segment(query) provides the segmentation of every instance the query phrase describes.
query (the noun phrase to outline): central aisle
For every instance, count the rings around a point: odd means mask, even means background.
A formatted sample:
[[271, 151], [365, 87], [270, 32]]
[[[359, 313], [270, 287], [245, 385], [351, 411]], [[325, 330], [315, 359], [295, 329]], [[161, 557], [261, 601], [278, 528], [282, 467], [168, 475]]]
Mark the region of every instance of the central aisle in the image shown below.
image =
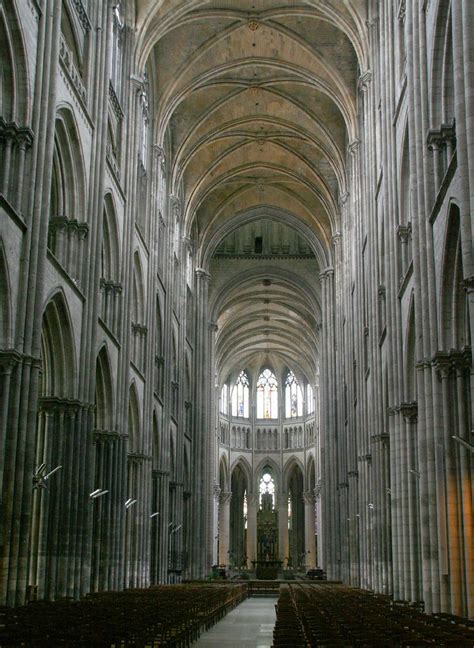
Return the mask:
[[226, 617], [216, 624], [207, 632], [203, 634], [193, 646], [201, 648], [221, 647], [262, 648], [268, 648], [272, 646], [273, 636], [273, 630], [275, 622], [275, 606], [277, 598], [253, 598], [247, 599], [230, 612]]

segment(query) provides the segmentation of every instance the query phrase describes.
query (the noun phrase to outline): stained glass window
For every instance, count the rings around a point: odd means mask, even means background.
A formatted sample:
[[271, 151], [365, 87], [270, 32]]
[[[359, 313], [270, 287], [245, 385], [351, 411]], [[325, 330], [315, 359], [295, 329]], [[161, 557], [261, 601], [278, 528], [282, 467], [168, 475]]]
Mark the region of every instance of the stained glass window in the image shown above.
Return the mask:
[[289, 370], [285, 383], [285, 418], [293, 418], [303, 416], [303, 403], [302, 392], [298, 382], [293, 372]]
[[242, 371], [237, 380], [232, 391], [232, 416], [247, 418], [249, 417], [249, 380], [245, 371]]
[[266, 419], [274, 419], [278, 418], [278, 385], [276, 377], [270, 369], [265, 369], [260, 375], [257, 384], [257, 418]]
[[273, 478], [269, 472], [265, 472], [262, 476], [260, 480], [259, 490], [260, 494], [260, 506], [262, 503], [262, 499], [263, 495], [267, 494], [271, 495], [272, 501], [272, 508], [274, 508], [275, 483]]

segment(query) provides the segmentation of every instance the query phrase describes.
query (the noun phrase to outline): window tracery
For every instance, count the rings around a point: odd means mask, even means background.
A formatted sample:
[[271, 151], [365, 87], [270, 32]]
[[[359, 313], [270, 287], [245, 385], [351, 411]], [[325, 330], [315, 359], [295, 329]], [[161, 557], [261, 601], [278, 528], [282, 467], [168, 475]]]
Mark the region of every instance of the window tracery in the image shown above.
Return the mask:
[[247, 374], [244, 369], [240, 374], [234, 386], [232, 393], [232, 416], [247, 418], [249, 417], [249, 380]]
[[303, 414], [303, 402], [302, 391], [296, 378], [293, 372], [289, 371], [286, 378], [285, 385], [285, 418], [292, 418], [301, 417]]
[[262, 476], [260, 480], [259, 486], [260, 500], [260, 506], [264, 505], [263, 504], [263, 498], [266, 494], [271, 496], [271, 507], [273, 510], [275, 503], [275, 482], [271, 474], [267, 470]]
[[274, 419], [278, 418], [278, 382], [273, 372], [267, 368], [261, 373], [257, 382], [257, 418], [266, 419]]

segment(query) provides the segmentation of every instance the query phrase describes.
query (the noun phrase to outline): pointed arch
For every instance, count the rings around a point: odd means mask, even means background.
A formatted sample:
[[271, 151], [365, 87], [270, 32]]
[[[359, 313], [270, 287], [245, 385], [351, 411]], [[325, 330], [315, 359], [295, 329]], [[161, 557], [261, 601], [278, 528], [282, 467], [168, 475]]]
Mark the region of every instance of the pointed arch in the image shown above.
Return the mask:
[[141, 426], [140, 403], [135, 382], [130, 385], [129, 394], [128, 421], [128, 433], [129, 439], [128, 444], [129, 452], [136, 453], [140, 451], [140, 434]]
[[162, 310], [160, 298], [158, 294], [156, 296], [156, 307], [155, 314], [156, 312], [155, 325], [155, 354], [158, 358], [163, 356], [163, 325]]
[[29, 99], [29, 83], [23, 36], [22, 31], [15, 9], [14, 3], [1, 3], [0, 8], [0, 59], [2, 63], [0, 70], [0, 116], [6, 123], [14, 122], [22, 126], [27, 125], [29, 120], [29, 107], [31, 103]]
[[440, 304], [440, 322], [441, 348], [446, 350], [452, 349], [460, 349], [470, 342], [466, 320], [466, 294], [462, 287], [463, 271], [460, 224], [460, 212], [458, 206], [451, 202], [447, 222], [442, 268]]
[[248, 461], [244, 456], [240, 456], [231, 464], [230, 473], [230, 480], [232, 480], [232, 476], [237, 469], [241, 470], [245, 476], [248, 489], [250, 490], [253, 486], [252, 477], [252, 470], [250, 465]]
[[0, 238], [0, 348], [5, 349], [13, 346], [12, 331], [12, 315], [11, 294], [8, 267], [3, 245], [3, 242]]
[[219, 462], [219, 486], [222, 492], [227, 492], [230, 486], [229, 473], [228, 463], [226, 455], [222, 455]]
[[96, 366], [96, 385], [95, 408], [95, 429], [111, 431], [114, 426], [113, 420], [114, 404], [114, 395], [112, 375], [110, 360], [106, 344], [104, 344], [97, 355]]
[[287, 491], [289, 487], [289, 482], [294, 471], [298, 470], [302, 478], [305, 473], [304, 467], [300, 460], [293, 454], [286, 463], [283, 469], [282, 478], [282, 489]]
[[132, 322], [135, 324], [143, 324], [145, 320], [145, 295], [143, 271], [139, 252], [135, 250], [134, 257], [134, 270], [133, 277], [132, 300], [132, 307], [131, 311], [132, 317]]
[[316, 467], [315, 460], [312, 454], [309, 454], [307, 461], [306, 468], [306, 478], [305, 482], [306, 486], [306, 491], [313, 493], [316, 486]]
[[416, 382], [416, 331], [414, 293], [412, 293], [409, 306], [405, 344], [405, 368], [404, 372], [405, 380], [405, 397], [407, 402], [416, 401], [416, 395], [417, 391]]
[[437, 12], [435, 31], [433, 41], [432, 53], [430, 106], [431, 110], [431, 125], [435, 128], [452, 121], [454, 117], [454, 76], [451, 5], [450, 0], [439, 0]]
[[40, 395], [44, 397], [55, 397], [72, 399], [74, 397], [76, 380], [76, 359], [73, 332], [67, 302], [62, 291], [58, 291], [47, 303], [43, 316], [41, 340], [41, 357], [42, 365]]
[[87, 212], [85, 203], [86, 191], [85, 167], [80, 137], [74, 113], [69, 105], [65, 104], [57, 110], [55, 126], [55, 137], [53, 159], [53, 172], [51, 204], [51, 217], [65, 217], [69, 220], [75, 219], [79, 221], [84, 220], [84, 216]]
[[153, 469], [157, 470], [159, 466], [160, 454], [161, 443], [159, 425], [158, 420], [158, 416], [156, 410], [153, 411], [152, 432], [152, 461]]
[[249, 375], [245, 369], [240, 372], [232, 388], [231, 393], [232, 416], [236, 417], [249, 418], [249, 398], [250, 384]]
[[266, 456], [260, 460], [254, 469], [254, 492], [259, 492], [259, 485], [262, 475], [266, 470], [270, 471], [275, 481], [275, 485], [277, 490], [281, 490], [282, 483], [281, 478], [282, 477], [280, 467], [270, 456]]
[[103, 236], [101, 256], [101, 277], [105, 280], [118, 282], [120, 277], [120, 251], [118, 227], [117, 222], [116, 211], [112, 194], [110, 192], [105, 195], [104, 202], [103, 229]]
[[279, 383], [274, 371], [268, 366], [261, 369], [256, 386], [257, 394], [256, 398], [257, 410], [257, 419], [276, 419], [280, 416], [278, 410], [279, 406], [278, 391]]

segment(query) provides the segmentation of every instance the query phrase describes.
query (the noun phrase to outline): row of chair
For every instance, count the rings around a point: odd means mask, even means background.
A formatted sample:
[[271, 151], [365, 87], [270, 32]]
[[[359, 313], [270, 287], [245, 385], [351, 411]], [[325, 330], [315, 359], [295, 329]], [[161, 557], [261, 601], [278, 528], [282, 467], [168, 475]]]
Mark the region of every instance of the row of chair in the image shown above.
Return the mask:
[[402, 647], [431, 645], [435, 646], [474, 647], [474, 629], [468, 620], [446, 615], [427, 615], [407, 603], [395, 602], [388, 597], [342, 585], [318, 585], [300, 583], [282, 587], [277, 607], [277, 620], [274, 633], [274, 646], [378, 646]]
[[3, 608], [0, 612], [0, 647], [52, 648], [60, 646], [90, 648], [154, 648], [158, 647], [175, 648], [185, 648], [200, 636], [201, 632], [209, 628], [240, 602], [247, 597], [247, 586], [243, 584], [195, 584], [158, 586], [147, 589], [135, 589], [118, 592], [107, 592], [91, 594], [79, 601], [63, 600], [53, 602], [37, 601], [20, 608]]

